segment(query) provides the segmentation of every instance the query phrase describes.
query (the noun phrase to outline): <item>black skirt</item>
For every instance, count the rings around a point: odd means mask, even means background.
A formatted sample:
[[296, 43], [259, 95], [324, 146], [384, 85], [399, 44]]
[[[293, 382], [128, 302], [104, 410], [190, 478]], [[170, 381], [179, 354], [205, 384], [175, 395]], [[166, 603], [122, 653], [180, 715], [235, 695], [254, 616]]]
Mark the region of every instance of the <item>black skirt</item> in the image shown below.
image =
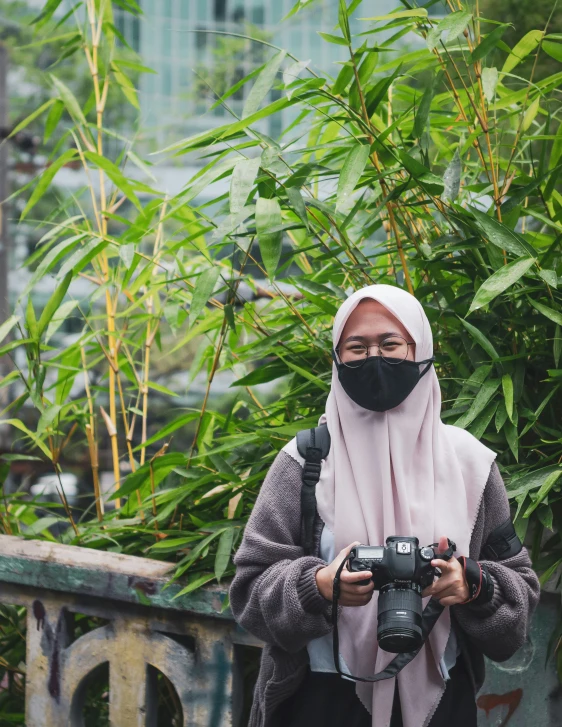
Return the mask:
[[[309, 671], [296, 693], [280, 705], [276, 713], [276, 722], [278, 727], [371, 727], [371, 717], [356, 695], [355, 683], [336, 674], [313, 672]], [[477, 711], [472, 683], [463, 660], [460, 656], [457, 662], [450, 672], [450, 679], [429, 727], [477, 727]], [[390, 727], [403, 727], [397, 688], [396, 689]]]

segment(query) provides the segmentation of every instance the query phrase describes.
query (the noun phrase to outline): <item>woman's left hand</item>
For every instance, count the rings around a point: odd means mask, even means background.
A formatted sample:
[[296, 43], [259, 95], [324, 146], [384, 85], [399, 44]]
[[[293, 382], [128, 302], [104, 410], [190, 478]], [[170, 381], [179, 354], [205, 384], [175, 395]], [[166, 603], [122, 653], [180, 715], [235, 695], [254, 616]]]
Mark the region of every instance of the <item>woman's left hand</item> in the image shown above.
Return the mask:
[[[444, 606], [450, 606], [463, 603], [469, 598], [469, 591], [460, 562], [454, 556], [448, 561], [442, 560], [437, 558], [431, 561], [431, 565], [440, 569], [442, 573], [441, 577], [434, 581], [434, 583], [423, 591], [422, 597], [431, 596], [435, 598]], [[439, 552], [445, 552], [448, 546], [447, 537], [441, 537], [439, 541]]]

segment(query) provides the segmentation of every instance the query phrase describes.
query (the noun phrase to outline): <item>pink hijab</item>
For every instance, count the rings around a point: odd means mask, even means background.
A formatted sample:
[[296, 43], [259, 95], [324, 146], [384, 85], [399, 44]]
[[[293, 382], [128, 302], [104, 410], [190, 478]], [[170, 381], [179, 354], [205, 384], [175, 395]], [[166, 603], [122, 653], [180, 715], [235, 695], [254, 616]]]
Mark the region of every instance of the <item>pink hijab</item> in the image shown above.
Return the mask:
[[[381, 413], [366, 410], [354, 403], [343, 390], [333, 364], [331, 388], [321, 422], [326, 422], [331, 436], [331, 450], [323, 466], [317, 489], [318, 512], [335, 537], [335, 553], [354, 541], [372, 545], [384, 544], [387, 537], [393, 535], [417, 536], [422, 546], [436, 542], [444, 534], [457, 544], [457, 554], [468, 554], [471, 536], [481, 500], [495, 454], [463, 429], [443, 424], [440, 417], [441, 393], [435, 370], [431, 368], [403, 403], [391, 410]], [[433, 716], [445, 687], [439, 667], [450, 633], [450, 613], [446, 607], [421, 652], [398, 675], [402, 714], [404, 727], [425, 727]], [[416, 360], [429, 359], [433, 354], [432, 331], [421, 304], [405, 290], [388, 285], [373, 285], [356, 291], [340, 306], [333, 325], [333, 346], [337, 346], [346, 321], [361, 299], [370, 298], [382, 304], [403, 324], [416, 344]], [[352, 674], [360, 676], [372, 675], [385, 667], [395, 656], [377, 647], [377, 591], [370, 602], [364, 607], [343, 609], [340, 621], [340, 651]], [[357, 694], [372, 716], [372, 727], [389, 727], [395, 684], [390, 678], [372, 685], [357, 683]], [[302, 464], [293, 439], [284, 449]]]

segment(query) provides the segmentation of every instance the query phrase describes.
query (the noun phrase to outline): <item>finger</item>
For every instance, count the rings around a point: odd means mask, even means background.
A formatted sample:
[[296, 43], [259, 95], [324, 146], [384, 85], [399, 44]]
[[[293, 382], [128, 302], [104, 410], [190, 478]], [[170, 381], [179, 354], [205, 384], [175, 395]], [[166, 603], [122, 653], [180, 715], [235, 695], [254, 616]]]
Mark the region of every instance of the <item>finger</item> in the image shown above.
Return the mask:
[[432, 585], [432, 594], [435, 595], [442, 594], [449, 589], [455, 589], [462, 590], [464, 586], [463, 580], [454, 575], [450, 574], [446, 577], [441, 579]]
[[457, 596], [450, 596], [441, 599], [440, 604], [445, 607], [463, 603], [465, 599], [461, 597]]
[[372, 581], [369, 584], [365, 585], [350, 584], [342, 583], [341, 586], [341, 593], [350, 594], [356, 594], [358, 595], [371, 593], [374, 589], [374, 585]]
[[435, 559], [431, 561], [431, 566], [435, 568], [436, 567], [440, 569], [444, 575], [450, 567], [454, 565], [453, 560], [457, 559], [451, 559], [451, 561], [447, 561], [439, 559]]
[[354, 572], [343, 570], [340, 579], [340, 583], [357, 583], [358, 581], [370, 579], [372, 577], [372, 573], [369, 571], [362, 571]]
[[461, 598], [462, 594], [462, 590], [456, 586], [450, 586], [450, 587], [443, 589], [439, 592], [435, 592], [431, 595], [435, 598], [440, 601], [445, 598], [456, 596], [464, 600], [464, 598]]
[[446, 536], [441, 536], [439, 540], [438, 551], [439, 553], [443, 553], [447, 550], [448, 546], [448, 540]]
[[356, 546], [361, 544], [360, 541], [355, 541], [350, 544], [341, 550], [339, 554], [340, 556], [344, 556], [349, 555], [350, 551]]

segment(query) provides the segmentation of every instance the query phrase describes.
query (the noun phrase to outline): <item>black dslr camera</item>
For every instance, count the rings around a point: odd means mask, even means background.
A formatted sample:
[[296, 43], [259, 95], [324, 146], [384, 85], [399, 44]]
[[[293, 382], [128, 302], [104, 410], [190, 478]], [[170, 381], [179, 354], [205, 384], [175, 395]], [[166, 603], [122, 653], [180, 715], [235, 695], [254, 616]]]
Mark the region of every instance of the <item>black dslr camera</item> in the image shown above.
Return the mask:
[[[371, 571], [375, 589], [380, 591], [378, 602], [378, 623], [377, 636], [380, 647], [387, 652], [401, 653], [414, 651], [423, 645], [422, 624], [422, 591], [433, 583], [434, 577], [440, 574], [439, 569], [432, 567], [430, 562], [436, 557], [448, 561], [457, 547], [449, 540], [449, 548], [445, 554], [437, 554], [437, 544], [420, 548], [418, 539], [414, 537], [391, 536], [386, 539], [386, 546], [373, 546], [359, 545], [351, 550], [347, 567], [351, 572]], [[370, 583], [368, 579], [359, 583], [364, 584]]]

